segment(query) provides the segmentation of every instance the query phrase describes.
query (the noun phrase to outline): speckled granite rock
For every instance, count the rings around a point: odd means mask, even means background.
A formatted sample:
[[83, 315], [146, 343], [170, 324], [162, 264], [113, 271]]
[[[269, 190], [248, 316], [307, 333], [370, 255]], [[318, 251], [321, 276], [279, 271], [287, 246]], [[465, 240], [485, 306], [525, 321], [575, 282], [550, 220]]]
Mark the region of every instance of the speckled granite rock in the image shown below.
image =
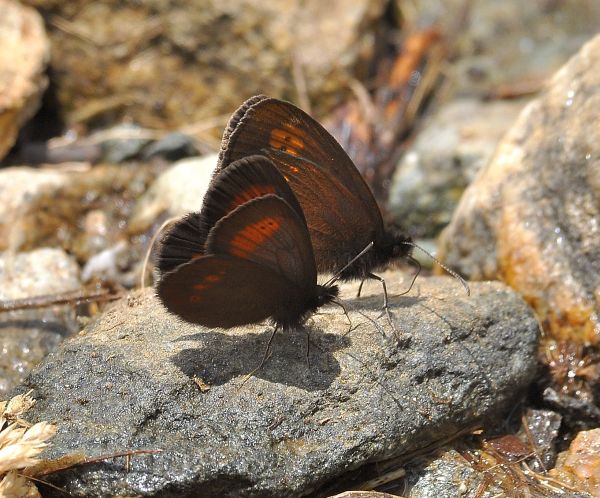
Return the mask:
[[[364, 298], [354, 299], [357, 284], [344, 284], [342, 291], [354, 328], [350, 333], [346, 319], [337, 308], [327, 309], [307, 322], [311, 343], [308, 366], [305, 331], [299, 330], [275, 336], [272, 358], [242, 386], [243, 378], [259, 364], [272, 328], [260, 325], [229, 330], [210, 330], [181, 322], [166, 313], [149, 290], [122, 300], [77, 337], [68, 341], [29, 378], [22, 390], [33, 388], [37, 403], [30, 413], [30, 420], [50, 420], [60, 427], [48, 456], [58, 456], [77, 450], [92, 456], [121, 450], [162, 449], [162, 453], [132, 457], [129, 468], [120, 460], [75, 468], [52, 479], [74, 496], [254, 496], [287, 497], [310, 495], [321, 485], [364, 464], [420, 448], [481, 421], [501, 416], [521, 395], [534, 374], [538, 327], [530, 309], [518, 296], [500, 283], [476, 283], [470, 297], [450, 278], [422, 278], [411, 295], [391, 298], [397, 330], [395, 335], [385, 318], [378, 319], [381, 296], [380, 286], [366, 285]], [[406, 289], [401, 273], [385, 273], [391, 295]]]
[[526, 107], [513, 127], [500, 145], [494, 158], [466, 191], [440, 244], [442, 257], [447, 264], [473, 279], [502, 279], [521, 294], [536, 310], [545, 328], [553, 338], [572, 340], [582, 343], [597, 343], [600, 326], [600, 224], [600, 116], [597, 111], [600, 105], [600, 36], [587, 43], [555, 76], [542, 95]]

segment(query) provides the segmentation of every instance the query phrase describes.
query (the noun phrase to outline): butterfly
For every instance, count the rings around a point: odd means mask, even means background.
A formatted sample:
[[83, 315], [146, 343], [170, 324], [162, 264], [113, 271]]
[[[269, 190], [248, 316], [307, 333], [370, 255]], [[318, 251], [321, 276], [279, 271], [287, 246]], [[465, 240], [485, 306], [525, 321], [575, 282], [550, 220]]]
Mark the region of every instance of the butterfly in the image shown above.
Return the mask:
[[338, 286], [331, 284], [317, 285], [317, 270], [309, 234], [301, 208], [293, 193], [275, 166], [266, 157], [254, 156], [237, 161], [227, 170], [215, 177], [205, 197], [202, 211], [180, 220], [161, 242], [158, 267], [162, 275], [157, 284], [158, 297], [168, 310], [187, 321], [210, 327], [230, 328], [271, 318], [277, 328], [286, 329], [299, 326], [320, 307], [335, 300], [338, 294]]
[[[385, 288], [383, 280], [372, 272], [401, 257], [410, 257], [413, 243], [409, 236], [397, 230], [385, 227], [380, 210], [370, 190], [352, 161], [334, 138], [314, 119], [291, 103], [260, 95], [245, 101], [232, 116], [224, 132], [216, 172], [225, 172], [244, 157], [260, 154], [268, 158], [284, 178], [296, 197], [308, 225], [318, 272], [337, 272], [343, 268], [339, 276], [340, 280], [373, 279], [381, 281]], [[172, 264], [178, 264], [193, 257], [203, 240], [207, 227], [200, 225], [207, 220], [197, 213], [189, 216], [186, 221], [186, 229], [179, 232], [181, 244], [176, 258], [159, 262], [159, 271], [168, 271]]]
[[344, 270], [340, 276], [341, 280], [375, 278], [371, 271], [384, 266], [392, 260], [411, 255], [412, 239], [402, 232], [385, 227], [380, 210], [369, 188], [352, 161], [334, 138], [314, 119], [291, 103], [260, 95], [247, 100], [230, 119], [223, 136], [217, 171], [225, 170], [238, 158], [257, 153], [263, 154], [271, 160], [287, 181], [302, 207], [312, 239], [318, 271], [336, 272], [371, 245], [367, 252]]

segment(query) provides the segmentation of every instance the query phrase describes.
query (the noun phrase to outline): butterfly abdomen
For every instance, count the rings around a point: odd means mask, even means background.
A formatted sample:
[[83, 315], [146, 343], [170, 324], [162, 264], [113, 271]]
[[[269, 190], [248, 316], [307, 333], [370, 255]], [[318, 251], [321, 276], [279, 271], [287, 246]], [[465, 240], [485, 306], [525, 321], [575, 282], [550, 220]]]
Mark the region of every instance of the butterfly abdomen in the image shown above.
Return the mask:
[[283, 330], [287, 330], [299, 327], [320, 307], [330, 303], [338, 296], [339, 290], [337, 285], [327, 285], [329, 286], [316, 285], [314, 290], [311, 294], [305, 293], [296, 294], [290, 293], [289, 297], [272, 316], [272, 322], [279, 328]]

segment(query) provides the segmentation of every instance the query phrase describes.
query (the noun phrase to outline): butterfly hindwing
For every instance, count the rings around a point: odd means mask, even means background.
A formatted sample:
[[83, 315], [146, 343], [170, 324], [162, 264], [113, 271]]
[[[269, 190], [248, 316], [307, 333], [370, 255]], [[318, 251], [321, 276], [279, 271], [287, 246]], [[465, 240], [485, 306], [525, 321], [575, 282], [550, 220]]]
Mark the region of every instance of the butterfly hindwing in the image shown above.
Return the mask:
[[228, 328], [249, 323], [259, 322], [278, 313], [286, 304], [286, 299], [299, 299], [295, 289], [289, 287], [285, 279], [275, 272], [253, 262], [225, 255], [204, 255], [180, 266], [176, 270], [163, 276], [157, 285], [158, 296], [168, 309], [188, 322], [201, 324], [208, 327], [217, 327]]
[[202, 221], [201, 213], [190, 213], [176, 222], [161, 239], [157, 257], [157, 268], [160, 275], [170, 272], [179, 266], [204, 253], [204, 244], [208, 234], [205, 230], [205, 225]]
[[296, 212], [303, 221], [304, 215], [296, 197], [280, 172], [267, 157], [260, 155], [253, 155], [238, 160], [214, 177], [203, 201], [202, 212], [203, 221], [207, 233], [221, 218], [249, 200], [269, 194], [274, 194], [285, 200]]
[[206, 253], [211, 254], [223, 254], [252, 261], [281, 275], [293, 286], [303, 289], [315, 288], [317, 274], [310, 239], [306, 226], [293, 209], [281, 198], [271, 193], [245, 203], [220, 220], [210, 232], [206, 245]]
[[300, 206], [290, 187], [271, 161], [263, 156], [255, 155], [243, 158], [233, 163], [224, 171], [214, 177], [203, 201], [203, 206], [200, 212], [189, 214], [177, 222], [162, 239], [158, 257], [158, 269], [160, 274], [167, 273], [182, 264], [204, 253], [205, 242], [209, 232], [219, 219], [249, 200], [269, 193], [277, 195], [286, 201], [304, 221], [304, 215]]

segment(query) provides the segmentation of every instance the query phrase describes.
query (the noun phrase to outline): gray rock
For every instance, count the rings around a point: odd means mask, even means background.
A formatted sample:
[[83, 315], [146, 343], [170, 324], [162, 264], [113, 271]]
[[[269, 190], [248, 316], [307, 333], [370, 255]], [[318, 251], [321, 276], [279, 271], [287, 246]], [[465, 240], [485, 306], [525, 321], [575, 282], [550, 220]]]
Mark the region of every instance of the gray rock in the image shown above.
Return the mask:
[[21, 245], [22, 234], [14, 228], [15, 223], [35, 198], [49, 190], [57, 190], [68, 183], [68, 175], [58, 171], [50, 171], [24, 167], [12, 167], [0, 170], [0, 250], [16, 248]]
[[[78, 327], [72, 307], [55, 306], [48, 308], [0, 312], [0, 395], [4, 400], [4, 395], [22, 381], [27, 374], [51, 351], [55, 350], [64, 336], [75, 331]], [[75, 261], [62, 250], [46, 248], [30, 252], [12, 255], [7, 252], [0, 253], [0, 301], [4, 301], [77, 290], [80, 286], [79, 277], [79, 268]]]
[[527, 106], [499, 146], [493, 159], [480, 173], [466, 191], [440, 243], [441, 255], [447, 264], [473, 279], [502, 279], [533, 304], [549, 335], [557, 339], [596, 344], [599, 340], [600, 290], [600, 145], [597, 139], [600, 129], [600, 117], [597, 111], [600, 105], [600, 35], [585, 45], [551, 80], [545, 92]]
[[159, 176], [150, 187], [138, 200], [129, 223], [129, 231], [134, 232], [144, 232], [155, 222], [157, 217], [166, 212], [170, 217], [181, 216], [193, 211], [199, 211], [202, 206], [202, 202], [216, 166], [217, 154], [211, 154], [206, 156], [184, 159], [177, 162]]
[[[529, 308], [518, 296], [500, 283], [476, 283], [469, 298], [452, 278], [419, 279], [412, 296], [390, 298], [398, 330], [392, 331], [385, 318], [377, 319], [382, 297], [380, 287], [366, 284], [363, 297], [355, 300], [356, 284], [343, 284], [342, 293], [354, 328], [350, 332], [345, 316], [336, 308], [327, 309], [307, 322], [311, 343], [308, 366], [305, 332], [300, 330], [275, 335], [271, 358], [243, 385], [243, 378], [259, 364], [272, 329], [264, 324], [229, 330], [210, 330], [182, 322], [167, 313], [149, 290], [123, 299], [53, 355], [28, 379], [22, 390], [33, 388], [37, 403], [29, 414], [32, 420], [50, 420], [60, 428], [47, 455], [56, 457], [79, 450], [90, 456], [125, 450], [162, 449], [161, 453], [132, 457], [128, 470], [123, 459], [71, 469], [52, 479], [74, 496], [142, 495], [147, 496], [252, 496], [291, 497], [311, 494], [321, 485], [364, 464], [423, 447], [482, 420], [501, 416], [520, 396], [534, 375], [538, 325]], [[406, 289], [400, 273], [385, 273], [391, 295]]]
[[471, 182], [477, 173], [491, 158], [500, 139], [513, 122], [524, 104], [520, 102], [482, 102], [477, 99], [463, 98], [451, 102], [439, 110], [425, 125], [413, 145], [401, 160], [395, 173], [390, 187], [388, 208], [399, 221], [412, 233], [419, 236], [437, 236], [442, 228], [448, 224], [464, 190]]
[[170, 161], [176, 161], [188, 157], [197, 156], [200, 152], [196, 146], [193, 137], [180, 132], [174, 132], [168, 134], [159, 140], [152, 143], [145, 148], [143, 152], [143, 157], [145, 161], [155, 157], [161, 157]]
[[537, 472], [542, 472], [555, 466], [557, 453], [558, 449], [557, 444], [562, 421], [562, 416], [558, 413], [551, 410], [543, 409], [529, 409], [526, 414], [527, 426], [530, 436], [536, 447], [536, 458], [530, 459], [530, 467]]
[[102, 158], [105, 162], [116, 164], [141, 156], [144, 149], [147, 145], [151, 144], [152, 140], [148, 135], [148, 131], [132, 124], [123, 124], [112, 128], [111, 130], [104, 132], [107, 136], [114, 135], [114, 138], [109, 138], [101, 142]]
[[51, 294], [75, 290], [80, 287], [79, 276], [79, 267], [72, 257], [66, 254], [63, 250], [54, 248], [43, 248], [31, 252], [12, 254], [8, 252], [0, 253], [0, 300], [17, 299], [47, 294]]
[[447, 71], [455, 93], [466, 95], [486, 95], [505, 88], [506, 93], [535, 90], [574, 53], [590, 37], [596, 34], [600, 26], [600, 4], [595, 0], [582, 0], [575, 2], [524, 2], [520, 0], [481, 0], [466, 3], [462, 0], [416, 0], [414, 11], [421, 25], [436, 25], [442, 27], [442, 31], [451, 33], [459, 48], [460, 57]]

